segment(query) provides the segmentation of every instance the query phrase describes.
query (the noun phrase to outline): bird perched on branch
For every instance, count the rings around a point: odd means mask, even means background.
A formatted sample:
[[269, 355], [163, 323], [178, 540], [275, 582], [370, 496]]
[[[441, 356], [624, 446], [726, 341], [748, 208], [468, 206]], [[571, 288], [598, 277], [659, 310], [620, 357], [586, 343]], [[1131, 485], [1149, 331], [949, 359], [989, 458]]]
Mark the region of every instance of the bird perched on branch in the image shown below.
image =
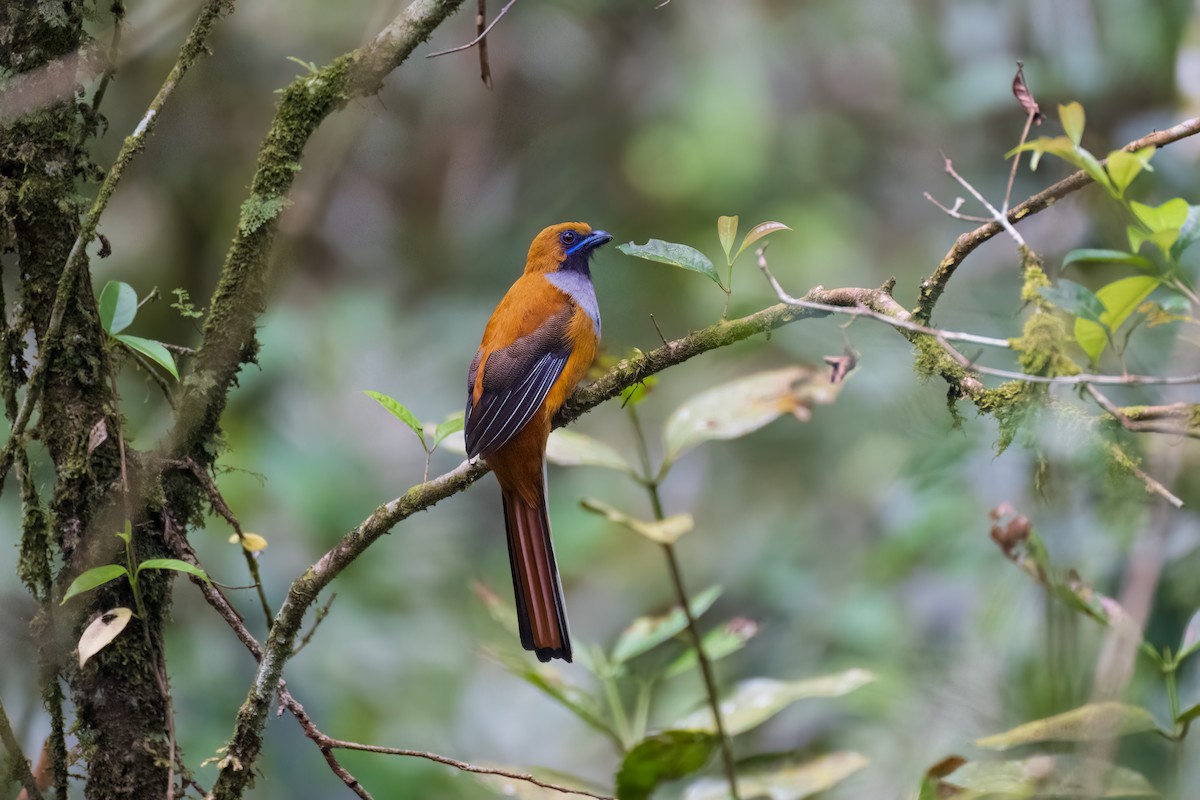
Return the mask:
[[546, 500], [545, 451], [553, 417], [591, 365], [600, 339], [600, 316], [588, 264], [595, 250], [613, 238], [608, 233], [577, 222], [548, 226], [535, 237], [528, 253], [524, 274], [512, 285], [489, 319], [480, 346], [469, 369], [465, 429], [468, 457], [485, 457], [501, 486], [515, 599], [522, 645], [544, 662], [556, 657], [571, 662], [572, 654], [566, 612], [551, 539]]

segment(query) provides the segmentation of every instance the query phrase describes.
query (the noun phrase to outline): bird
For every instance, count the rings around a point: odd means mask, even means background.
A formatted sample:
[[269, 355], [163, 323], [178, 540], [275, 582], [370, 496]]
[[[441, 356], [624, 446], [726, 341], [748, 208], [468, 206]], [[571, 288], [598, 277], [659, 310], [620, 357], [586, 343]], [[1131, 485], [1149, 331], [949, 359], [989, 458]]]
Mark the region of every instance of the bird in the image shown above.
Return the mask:
[[491, 315], [468, 373], [464, 434], [469, 459], [484, 458], [500, 484], [521, 644], [543, 663], [555, 658], [571, 662], [572, 652], [565, 605], [550, 533], [545, 472], [545, 451], [554, 416], [593, 363], [600, 339], [601, 319], [588, 263], [597, 249], [613, 239], [610, 234], [580, 221], [550, 225], [535, 236], [528, 252], [524, 273], [514, 282]]

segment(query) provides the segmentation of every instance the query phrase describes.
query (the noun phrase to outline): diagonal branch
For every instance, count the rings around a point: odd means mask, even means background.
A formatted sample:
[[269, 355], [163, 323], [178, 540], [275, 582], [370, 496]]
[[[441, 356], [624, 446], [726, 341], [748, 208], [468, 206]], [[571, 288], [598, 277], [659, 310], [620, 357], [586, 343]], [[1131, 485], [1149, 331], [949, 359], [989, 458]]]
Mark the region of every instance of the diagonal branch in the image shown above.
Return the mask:
[[[922, 282], [918, 302], [913, 314], [918, 322], [929, 322], [934, 307], [957, 268], [979, 246], [1003, 231], [1000, 223], [994, 220], [960, 236], [929, 278]], [[1082, 188], [1093, 181], [1082, 169], [1011, 208], [1004, 217], [1012, 224], [1044, 210], [1056, 201]], [[1157, 131], [1127, 144], [1120, 149], [1130, 152], [1152, 145], [1159, 147], [1200, 133], [1200, 117], [1194, 117], [1165, 130]]]
[[[262, 748], [262, 731], [286, 662], [291, 657], [302, 618], [324, 588], [371, 545], [401, 521], [468, 487], [489, 471], [484, 463], [465, 461], [452, 471], [409, 489], [405, 494], [380, 506], [291, 584], [263, 649], [263, 656], [247, 697], [239, 711], [235, 728], [213, 795], [218, 800], [239, 797], [253, 771], [252, 766]], [[699, 355], [801, 319], [828, 316], [824, 312], [778, 304], [746, 317], [720, 322], [645, 353], [621, 361], [594, 383], [575, 391], [555, 420], [555, 426], [565, 426], [601, 403], [647, 377]], [[855, 305], [876, 303], [883, 290], [857, 289], [817, 290], [810, 292], [809, 299], [833, 305]], [[903, 313], [907, 313], [891, 297], [886, 298]]]
[[26, 758], [20, 747], [3, 706], [0, 703], [0, 742], [8, 753], [12, 771], [17, 779], [22, 785], [29, 800], [42, 800], [42, 795], [38, 788], [36, 780], [31, 771], [30, 762]]
[[174, 458], [194, 457], [202, 467], [212, 462], [211, 443], [240, 365], [255, 361], [257, 347], [254, 330], [257, 318], [264, 309], [269, 286], [268, 259], [278, 228], [278, 216], [290, 202], [288, 197], [307, 142], [326, 117], [350, 100], [374, 94], [381, 86], [383, 78], [408, 57], [464, 0], [415, 0], [367, 45], [340, 57], [320, 69], [298, 77], [283, 91], [271, 126], [260, 149], [249, 197], [244, 203], [238, 227], [227, 255], [205, 324], [202, 341], [183, 384], [184, 391], [168, 446]]

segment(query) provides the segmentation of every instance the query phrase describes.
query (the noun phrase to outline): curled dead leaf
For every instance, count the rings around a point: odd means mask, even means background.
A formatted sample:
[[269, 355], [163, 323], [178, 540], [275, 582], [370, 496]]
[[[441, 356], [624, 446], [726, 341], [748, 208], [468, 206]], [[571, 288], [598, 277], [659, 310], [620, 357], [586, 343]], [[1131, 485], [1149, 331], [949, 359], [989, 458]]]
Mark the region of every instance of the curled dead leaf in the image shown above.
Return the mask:
[[129, 608], [120, 607], [105, 612], [97, 616], [86, 628], [80, 638], [77, 646], [79, 659], [79, 665], [81, 669], [89, 659], [113, 641], [124, 629], [128, 624], [132, 616], [132, 612]]

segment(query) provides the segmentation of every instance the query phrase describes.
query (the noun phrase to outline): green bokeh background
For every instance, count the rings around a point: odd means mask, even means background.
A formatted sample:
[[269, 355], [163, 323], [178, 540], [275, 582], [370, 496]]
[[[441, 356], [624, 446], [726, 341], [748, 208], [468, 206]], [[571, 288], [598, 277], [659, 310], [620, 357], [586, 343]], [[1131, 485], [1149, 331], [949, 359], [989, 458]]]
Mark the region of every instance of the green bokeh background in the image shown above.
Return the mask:
[[[515, 6], [489, 38], [494, 91], [481, 86], [475, 54], [422, 57], [473, 37], [473, 8], [455, 16], [369, 99], [349, 103], [311, 141], [273, 258], [278, 288], [260, 323], [261, 363], [243, 373], [224, 420], [223, 493], [245, 526], [271, 542], [260, 560], [269, 599], [278, 604], [288, 582], [373, 509], [421, 479], [424, 456], [412, 435], [360, 391], [387, 392], [430, 422], [462, 407], [466, 369], [490, 310], [521, 269], [530, 238], [547, 223], [580, 218], [635, 242], [652, 237], [692, 244], [720, 262], [716, 216], [787, 223], [768, 251], [775, 274], [796, 295], [815, 285], [875, 287], [894, 275], [904, 305], [964, 228], [921, 198], [926, 190], [948, 204], [962, 191], [943, 174], [940, 150], [991, 199], [1001, 199], [1023, 118], [1009, 90], [1018, 58], [1044, 109], [1079, 99], [1089, 112], [1084, 144], [1100, 153], [1195, 113], [1200, 105], [1200, 24], [1189, 0], [997, 3], [980, 0], [672, 0], [528, 0]], [[1118, 592], [1131, 547], [1148, 522], [1140, 485], [1111, 479], [1086, 443], [1038, 429], [1050, 468], [1039, 491], [1029, 448], [994, 455], [995, 423], [968, 410], [961, 430], [952, 430], [942, 382], [915, 377], [908, 344], [874, 322], [830, 319], [799, 323], [668, 370], [640, 409], [653, 436], [676, 405], [704, 387], [762, 368], [816, 362], [852, 343], [862, 362], [838, 401], [802, 424], [788, 417], [741, 441], [706, 445], [679, 462], [663, 489], [667, 512], [691, 511], [698, 525], [679, 547], [690, 588], [726, 587], [706, 624], [744, 615], [762, 623], [760, 636], [717, 668], [722, 684], [758, 674], [793, 679], [860, 665], [881, 679], [847, 699], [801, 703], [738, 743], [738, 751], [859, 749], [872, 763], [828, 797], [901, 798], [929, 765], [954, 752], [978, 758], [974, 738], [1086, 702], [1101, 631], [1056, 609], [989, 541], [987, 511], [1007, 500], [1032, 518], [1056, 556], [1110, 595]], [[433, 751], [473, 761], [551, 767], [608, 783], [619, 761], [603, 738], [481, 655], [481, 645], [512, 647], [467, 588], [479, 579], [510, 598], [498, 492], [491, 478], [404, 523], [338, 578], [332, 614], [286, 672], [291, 688], [326, 733], [339, 738]], [[373, 0], [261, 0], [218, 23], [208, 57], [185, 79], [101, 223], [114, 255], [91, 263], [95, 285], [122, 279], [142, 293], [184, 287], [205, 307], [234, 228], [278, 89], [302, 70], [288, 56], [321, 64], [365, 41], [402, 6]], [[647, 517], [645, 494], [623, 477], [600, 470], [550, 468], [551, 512], [575, 638], [608, 645], [635, 616], [665, 609], [673, 596], [658, 549], [581, 511], [585, 494]], [[217, 754], [252, 678], [254, 662], [188, 582], [179, 581], [168, 644], [180, 744], [192, 763]], [[650, 313], [670, 338], [714, 322], [725, 298], [703, 277], [625, 257], [609, 246], [593, 264], [608, 354], [658, 344]], [[106, 166], [163, 79], [195, 12], [194, 3], [149, 0], [131, 5], [126, 56], [105, 104], [110, 127], [96, 156]], [[999, 337], [1019, 332], [1017, 253], [1001, 237], [971, 256], [938, 306], [938, 325]], [[11, 570], [0, 571], [0, 690], [30, 753], [45, 735], [24, 623], [31, 609]], [[253, 798], [320, 798], [349, 796], [290, 718], [272, 718]], [[1021, 227], [1051, 269], [1075, 246], [1121, 246], [1124, 222], [1096, 191], [1081, 191]], [[1200, 521], [1189, 511], [1175, 513], [1149, 639], [1172, 645], [1200, 601]], [[467, 776], [417, 760], [347, 753], [343, 762], [379, 798], [476, 798], [487, 792]], [[1194, 736], [1177, 750], [1144, 736], [1124, 744], [1119, 758], [1180, 799], [1200, 795], [1200, 748]], [[1198, 200], [1200, 142], [1186, 141], [1166, 149], [1134, 187], [1140, 198]], [[129, 432], [138, 447], [152, 448], [170, 419], [156, 388], [130, 368], [121, 379]], [[211, 575], [227, 584], [246, 584], [244, 564], [217, 518], [190, 537]], [[195, 344], [199, 327], [159, 302], [144, 307], [130, 333]], [[577, 428], [634, 454], [628, 417], [612, 402], [583, 417]], [[732, 314], [751, 313], [774, 299], [748, 256], [735, 269]], [[1131, 354], [1131, 372], [1172, 371], [1169, 331], [1149, 333]], [[1174, 489], [1191, 507], [1200, 504], [1195, 443], [1160, 442], [1183, 460]], [[1036, 173], [1020, 172], [1013, 195], [1019, 199], [1067, 173], [1049, 158]], [[677, 678], [663, 708], [700, 700], [698, 676]], [[1166, 701], [1140, 672], [1129, 696], [1163, 713]], [[4, 540], [15, 546], [19, 515], [10, 490], [3, 499]], [[254, 633], [265, 634], [251, 592], [235, 593]], [[1194, 665], [1181, 677], [1184, 702], [1200, 700]], [[438, 451], [432, 472], [453, 468], [460, 457]], [[586, 680], [580, 666], [565, 666], [566, 680]]]

